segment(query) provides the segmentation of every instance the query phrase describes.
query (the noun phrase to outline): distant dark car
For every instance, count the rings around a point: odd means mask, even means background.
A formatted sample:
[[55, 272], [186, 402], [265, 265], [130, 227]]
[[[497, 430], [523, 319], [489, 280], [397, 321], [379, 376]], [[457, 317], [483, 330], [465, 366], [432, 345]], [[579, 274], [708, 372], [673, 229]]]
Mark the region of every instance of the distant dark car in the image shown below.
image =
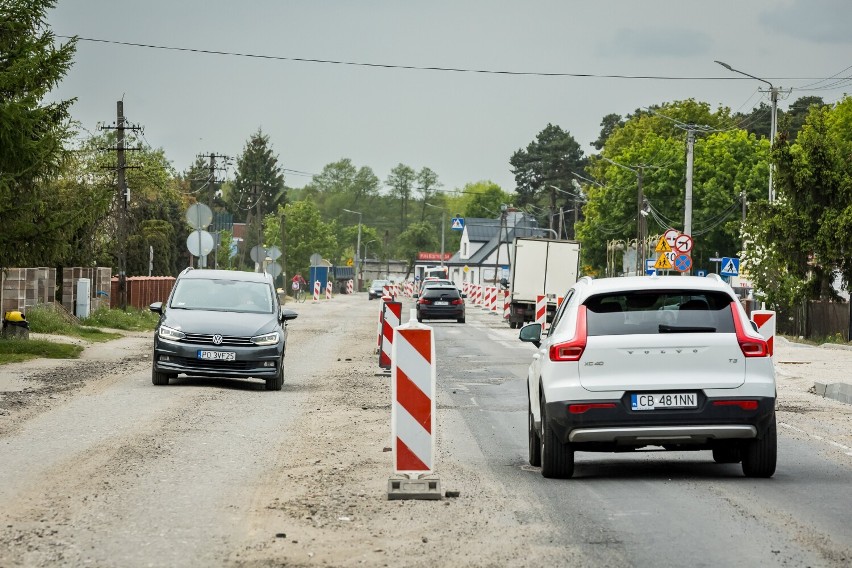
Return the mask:
[[382, 297], [383, 293], [383, 287], [389, 285], [389, 281], [385, 280], [374, 280], [371, 285], [368, 291], [368, 299], [370, 300]]
[[267, 390], [282, 390], [284, 375], [283, 366], [287, 335], [286, 322], [297, 317], [296, 312], [281, 307], [270, 276], [266, 274], [235, 271], [186, 269], [178, 278], [166, 303], [157, 302], [150, 305], [150, 310], [161, 315], [155, 331], [152, 370], [153, 385], [166, 385], [179, 374], [194, 376], [238, 378], [243, 379], [256, 378], [265, 380]]
[[459, 323], [465, 323], [465, 303], [458, 289], [453, 285], [446, 285], [442, 286], [432, 286], [424, 288], [418, 299], [416, 306], [417, 321], [437, 319], [454, 319]]

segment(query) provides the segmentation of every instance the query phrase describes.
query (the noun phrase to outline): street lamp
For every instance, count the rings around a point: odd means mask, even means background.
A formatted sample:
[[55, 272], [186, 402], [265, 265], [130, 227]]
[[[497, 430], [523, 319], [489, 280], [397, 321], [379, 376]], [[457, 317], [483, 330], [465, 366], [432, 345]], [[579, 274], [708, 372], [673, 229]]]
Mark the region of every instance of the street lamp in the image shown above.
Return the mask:
[[444, 265], [444, 257], [445, 235], [445, 217], [444, 208], [440, 207], [424, 202], [424, 205], [437, 209], [441, 210], [441, 251], [440, 266], [443, 267]]
[[367, 250], [369, 244], [377, 241], [377, 239], [373, 239], [364, 243], [364, 254], [362, 258], [361, 259], [361, 265], [360, 269], [362, 276], [364, 272], [364, 270], [363, 265], [368, 257]]
[[[770, 149], [774, 148], [777, 128], [777, 104], [779, 88], [777, 88], [769, 81], [731, 67], [730, 65], [721, 61], [715, 60], [716, 63], [724, 67], [730, 71], [741, 74], [754, 79], [765, 83], [769, 85], [772, 105], [771, 116], [770, 141]], [[770, 155], [769, 174], [769, 183], [768, 198], [770, 203], [774, 201], [773, 180], [773, 165]]]
[[[355, 258], [354, 265], [357, 269], [359, 266], [359, 253], [360, 249], [361, 229], [361, 225], [362, 213], [350, 210], [343, 208], [342, 210], [359, 216], [358, 229], [357, 240], [355, 252]], [[360, 293], [362, 285], [363, 273], [358, 278], [358, 282], [357, 289]]]

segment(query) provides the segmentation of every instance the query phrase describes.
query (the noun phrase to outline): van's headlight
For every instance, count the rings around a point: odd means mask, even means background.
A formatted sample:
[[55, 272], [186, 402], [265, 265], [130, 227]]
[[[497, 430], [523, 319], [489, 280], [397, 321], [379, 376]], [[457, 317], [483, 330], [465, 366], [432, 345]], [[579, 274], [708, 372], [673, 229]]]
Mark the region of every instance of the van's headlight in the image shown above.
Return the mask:
[[183, 339], [186, 335], [182, 332], [172, 328], [165, 326], [161, 325], [158, 330], [158, 334], [161, 339], [177, 341]]
[[257, 336], [251, 338], [252, 343], [259, 345], [273, 345], [278, 343], [279, 339], [279, 332], [276, 331], [271, 333]]

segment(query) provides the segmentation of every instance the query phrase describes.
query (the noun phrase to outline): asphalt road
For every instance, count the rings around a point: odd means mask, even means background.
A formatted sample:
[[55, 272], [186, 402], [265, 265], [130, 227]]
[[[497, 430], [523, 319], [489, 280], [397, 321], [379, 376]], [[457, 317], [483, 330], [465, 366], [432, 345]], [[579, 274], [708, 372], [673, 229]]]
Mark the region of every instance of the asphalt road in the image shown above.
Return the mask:
[[[439, 366], [438, 387], [471, 434], [494, 477], [503, 483], [507, 492], [532, 504], [533, 520], [547, 522], [554, 532], [544, 538], [581, 550], [586, 559], [597, 565], [670, 566], [848, 566], [852, 561], [852, 493], [849, 489], [852, 472], [848, 453], [816, 437], [794, 437], [795, 429], [779, 427], [779, 464], [775, 476], [767, 480], [745, 479], [739, 464], [715, 465], [709, 452], [577, 453], [575, 477], [569, 480], [546, 480], [527, 461], [526, 370], [534, 348], [517, 340], [517, 330], [510, 330], [498, 317], [471, 306], [465, 326], [435, 321], [438, 360], [453, 363]], [[779, 411], [779, 420], [790, 426], [797, 416]], [[466, 431], [447, 432], [447, 436], [467, 436]], [[843, 412], [852, 413], [852, 407], [840, 405]]]
[[[770, 480], [744, 479], [739, 465], [716, 465], [708, 453], [578, 454], [575, 479], [547, 480], [527, 464], [525, 375], [533, 350], [497, 317], [470, 306], [466, 324], [431, 322], [436, 337], [438, 394], [436, 469], [444, 489], [460, 491], [460, 497], [438, 501], [388, 501], [386, 490], [391, 473], [389, 376], [378, 369], [375, 353], [377, 302], [361, 294], [295, 306], [301, 316], [291, 324], [284, 390], [268, 393], [260, 381], [177, 379], [164, 388], [150, 382], [150, 338], [148, 334], [88, 347], [80, 361], [40, 361], [0, 367], [0, 567], [264, 566], [727, 566], [844, 567], [852, 564], [849, 485], [852, 462], [849, 435], [852, 406], [809, 395], [807, 381], [847, 370], [846, 352], [821, 353], [801, 346], [782, 362], [779, 467]], [[412, 302], [404, 302], [404, 322]]]

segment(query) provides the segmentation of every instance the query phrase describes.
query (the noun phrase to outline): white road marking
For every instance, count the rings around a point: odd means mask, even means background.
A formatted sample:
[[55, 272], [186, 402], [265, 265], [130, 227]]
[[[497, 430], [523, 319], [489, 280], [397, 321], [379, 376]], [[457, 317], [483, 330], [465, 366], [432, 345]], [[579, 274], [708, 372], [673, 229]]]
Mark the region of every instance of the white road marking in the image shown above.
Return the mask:
[[792, 430], [819, 441], [823, 441], [844, 451], [846, 455], [852, 456], [852, 448], [840, 443], [830, 440], [825, 439], [824, 437], [807, 431], [784, 422], [779, 422], [778, 424], [783, 427]]
[[477, 402], [476, 402], [474, 397], [471, 397], [470, 399], [473, 405], [478, 407], [479, 406]]

